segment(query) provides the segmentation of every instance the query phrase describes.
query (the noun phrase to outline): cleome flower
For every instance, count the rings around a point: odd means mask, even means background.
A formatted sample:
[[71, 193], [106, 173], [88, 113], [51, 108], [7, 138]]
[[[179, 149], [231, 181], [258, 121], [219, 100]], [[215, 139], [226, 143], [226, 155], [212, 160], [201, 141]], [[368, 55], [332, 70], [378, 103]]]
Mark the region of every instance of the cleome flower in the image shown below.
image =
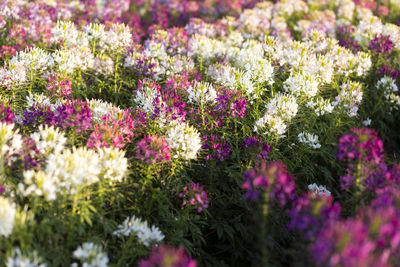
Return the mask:
[[114, 231], [113, 234], [120, 237], [123, 236], [128, 236], [132, 233], [135, 233], [139, 239], [145, 246], [149, 246], [153, 243], [158, 243], [162, 241], [165, 237], [163, 233], [155, 226], [149, 227], [147, 221], [143, 221], [133, 215], [132, 217], [127, 217], [122, 224], [118, 226], [118, 230]]
[[202, 142], [199, 134], [196, 129], [186, 123], [176, 123], [172, 122], [169, 127], [167, 134], [166, 140], [172, 149], [175, 155], [172, 157], [177, 158], [182, 158], [185, 160], [196, 159], [198, 152], [202, 146]]

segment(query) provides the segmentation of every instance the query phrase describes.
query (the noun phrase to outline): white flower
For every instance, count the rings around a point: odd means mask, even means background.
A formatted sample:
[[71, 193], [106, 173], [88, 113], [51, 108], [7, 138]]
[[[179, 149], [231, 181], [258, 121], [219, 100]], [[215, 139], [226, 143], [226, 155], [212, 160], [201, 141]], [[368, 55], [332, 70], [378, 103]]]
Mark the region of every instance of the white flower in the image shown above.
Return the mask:
[[371, 120], [372, 119], [368, 118], [362, 122], [364, 126], [368, 126], [371, 125]]
[[125, 155], [124, 151], [119, 149], [110, 147], [111, 148], [103, 148], [98, 150], [99, 155], [100, 159], [101, 169], [100, 175], [103, 179], [107, 180], [120, 182], [125, 176], [128, 170], [128, 161]]
[[19, 191], [25, 196], [33, 194], [41, 196], [42, 194], [48, 201], [55, 200], [58, 193], [75, 194], [80, 187], [87, 186], [97, 182], [107, 180], [111, 182], [116, 181], [121, 181], [126, 174], [128, 165], [123, 151], [113, 148], [104, 148], [97, 151], [89, 149], [85, 147], [69, 149], [61, 151], [54, 151], [47, 157], [45, 168], [38, 171], [28, 170], [23, 173], [24, 178], [23, 182], [18, 185]]
[[151, 114], [154, 110], [155, 99], [158, 97], [160, 98], [160, 94], [155, 86], [149, 86], [145, 85], [142, 89], [137, 91], [135, 96], [134, 97], [133, 101], [145, 112], [149, 114]]
[[102, 54], [104, 55], [97, 55], [94, 59], [93, 65], [93, 69], [96, 74], [111, 75], [113, 74], [114, 70], [114, 62], [111, 58], [106, 55]]
[[266, 113], [263, 117], [256, 121], [254, 129], [254, 131], [259, 131], [257, 130], [265, 127], [268, 126], [269, 130], [265, 133], [272, 133], [278, 135], [279, 137], [283, 137], [287, 129], [287, 125], [284, 122], [281, 117], [277, 116], [272, 116]]
[[32, 71], [35, 72], [39, 71], [43, 71], [47, 69], [52, 66], [54, 62], [52, 57], [46, 52], [42, 48], [33, 47], [17, 53], [9, 62], [9, 65], [11, 69], [15, 66], [20, 66], [20, 65], [24, 66], [26, 72], [29, 73]]
[[11, 251], [11, 255], [7, 258], [6, 265], [6, 267], [44, 267], [48, 266], [44, 263], [40, 263], [42, 262], [42, 260], [38, 255], [36, 251], [30, 252], [21, 252], [20, 248], [15, 248]]
[[304, 144], [309, 146], [314, 149], [319, 149], [321, 146], [318, 139], [319, 139], [317, 135], [314, 135], [310, 133], [306, 132], [300, 132], [302, 133], [298, 134], [298, 138], [299, 142], [303, 143]]
[[[82, 265], [82, 266], [89, 267], [104, 267], [108, 266], [109, 259], [107, 255], [103, 250], [102, 246], [100, 245], [95, 244], [91, 242], [85, 242], [73, 252], [73, 257], [81, 261]], [[74, 266], [77, 266], [76, 262]]]
[[15, 151], [15, 148], [11, 145], [10, 147], [10, 141], [12, 144], [12, 140], [14, 139], [18, 140], [13, 143], [17, 146], [20, 146], [21, 137], [18, 133], [18, 129], [14, 130], [14, 124], [8, 124], [4, 122], [0, 122], [0, 157], [4, 157], [5, 153], [8, 152], [8, 154], [13, 154], [13, 151]]
[[98, 99], [90, 99], [92, 100], [87, 100], [88, 105], [92, 112], [92, 119], [94, 123], [101, 123], [102, 121], [103, 116], [112, 114], [110, 113], [112, 112], [119, 113], [123, 111], [118, 107], [116, 107], [112, 104]]
[[298, 105], [294, 96], [290, 95], [286, 95], [279, 93], [276, 96], [270, 100], [266, 106], [266, 110], [264, 116], [257, 120], [254, 127], [254, 131], [257, 131], [262, 128], [267, 127], [270, 129], [266, 133], [275, 133], [282, 138], [287, 129], [287, 126], [285, 122], [290, 122], [293, 117], [297, 115], [298, 109]]
[[392, 112], [393, 108], [397, 110], [400, 108], [400, 97], [398, 92], [399, 90], [393, 78], [387, 76], [383, 76], [377, 83], [376, 87], [381, 90], [383, 90], [385, 98], [387, 99], [391, 106], [390, 105], [390, 109]]
[[6, 237], [8, 237], [12, 232], [15, 220], [16, 209], [16, 205], [15, 204], [10, 202], [7, 198], [3, 197], [0, 196], [0, 239], [2, 237], [1, 236]]
[[189, 41], [189, 51], [190, 49], [189, 55], [193, 57], [198, 57], [206, 61], [207, 62], [212, 59], [224, 55], [226, 52], [226, 45], [222, 42], [218, 40], [206, 37], [206, 36], [199, 35], [195, 34]]
[[318, 195], [319, 196], [325, 195], [326, 196], [330, 196], [331, 194], [331, 193], [326, 187], [321, 185], [319, 186], [315, 183], [308, 185], [308, 189], [311, 191], [312, 191]]
[[36, 146], [42, 154], [57, 153], [61, 152], [64, 148], [67, 141], [65, 134], [58, 128], [51, 126], [47, 126], [40, 125], [38, 129], [39, 131], [31, 134], [31, 138], [35, 141]]
[[272, 98], [266, 106], [266, 114], [279, 116], [284, 120], [289, 121], [297, 114], [298, 110], [298, 105], [294, 96], [290, 95], [286, 95], [279, 93], [273, 98]]
[[332, 113], [334, 109], [334, 107], [331, 103], [329, 99], [317, 98], [316, 101], [312, 100], [306, 103], [306, 106], [311, 108], [314, 109], [315, 112], [317, 116], [321, 116], [328, 113]]
[[171, 123], [171, 124], [167, 132], [166, 140], [173, 150], [175, 154], [175, 158], [179, 157], [188, 160], [197, 158], [197, 153], [200, 149], [202, 145], [200, 135], [196, 129], [186, 123]]
[[99, 155], [93, 150], [82, 147], [72, 150], [64, 150], [60, 153], [51, 153], [46, 160], [46, 166], [44, 170], [40, 170], [36, 172], [32, 171], [24, 171], [24, 184], [20, 183], [19, 188], [25, 197], [30, 194], [44, 195], [47, 200], [55, 200], [57, 193], [62, 193], [75, 194], [77, 187], [91, 184], [99, 181], [99, 175], [101, 171], [101, 164]]
[[188, 102], [191, 103], [203, 104], [207, 102], [216, 103], [217, 93], [212, 84], [204, 82], [199, 82], [195, 81], [192, 86], [191, 86], [187, 89], [188, 95]]
[[115, 23], [116, 24], [112, 24], [110, 29], [107, 33], [107, 37], [105, 41], [110, 51], [124, 51], [132, 45], [132, 37], [131, 30], [128, 25]]
[[89, 43], [88, 39], [85, 34], [84, 34], [78, 30], [76, 28], [73, 22], [69, 21], [58, 21], [56, 25], [52, 30], [52, 42], [58, 43], [62, 42], [63, 46], [69, 48], [73, 47], [74, 46], [79, 46], [88, 47]]
[[57, 103], [52, 103], [52, 100], [47, 96], [43, 94], [37, 94], [35, 93], [28, 96], [26, 96], [26, 108], [29, 109], [35, 108], [36, 109], [40, 107], [41, 106], [45, 106], [50, 108], [50, 110], [54, 112], [58, 107], [62, 105], [62, 102], [60, 101], [55, 102]]
[[340, 106], [341, 108], [348, 116], [353, 117], [357, 115], [358, 107], [362, 100], [363, 93], [361, 84], [357, 82], [347, 82], [349, 83], [342, 84], [341, 87], [341, 91], [338, 96], [335, 97], [335, 101], [331, 103], [335, 107]]
[[214, 65], [210, 65], [208, 68], [207, 72], [207, 76], [214, 80], [216, 84], [217, 84], [231, 88], [234, 88], [236, 84], [236, 76], [237, 70], [229, 65], [224, 65], [216, 64]]
[[156, 227], [154, 225], [150, 228], [148, 225], [147, 221], [142, 221], [134, 216], [130, 218], [128, 216], [122, 224], [118, 226], [118, 230], [114, 231], [112, 235], [123, 236], [129, 236], [132, 232], [136, 234], [140, 241], [146, 246], [148, 246], [153, 243], [157, 243], [161, 242], [164, 238], [163, 233]]
[[289, 77], [283, 84], [284, 89], [288, 92], [296, 96], [300, 96], [303, 95], [307, 97], [311, 97], [315, 96], [318, 92], [319, 82], [309, 74], [307, 73], [301, 73], [295, 74], [291, 73]]

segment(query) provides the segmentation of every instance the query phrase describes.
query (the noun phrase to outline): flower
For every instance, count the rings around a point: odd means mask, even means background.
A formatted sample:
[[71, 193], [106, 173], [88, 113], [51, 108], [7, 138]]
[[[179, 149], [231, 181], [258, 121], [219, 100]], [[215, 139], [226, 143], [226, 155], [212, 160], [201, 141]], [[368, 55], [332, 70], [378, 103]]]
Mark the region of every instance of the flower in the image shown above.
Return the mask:
[[307, 132], [302, 132], [298, 134], [298, 138], [299, 142], [300, 142], [308, 146], [309, 146], [314, 149], [319, 149], [321, 146], [320, 142], [319, 144], [318, 136]]
[[379, 34], [381, 35], [376, 35], [370, 42], [368, 48], [368, 49], [373, 51], [376, 55], [379, 54], [390, 54], [392, 51], [393, 47], [393, 43], [390, 38], [390, 37], [385, 35]]
[[18, 246], [17, 248], [13, 248], [10, 255], [7, 259], [6, 264], [7, 267], [45, 267], [48, 265], [44, 263], [43, 262], [43, 261], [36, 251], [22, 252], [20, 248]]
[[[108, 265], [109, 259], [107, 255], [103, 250], [101, 245], [98, 245], [91, 242], [86, 242], [79, 246], [73, 253], [73, 257], [81, 261], [83, 265], [81, 266], [92, 267], [107, 267]], [[70, 266], [75, 266], [77, 267], [79, 265], [76, 263], [74, 263]]]
[[165, 237], [163, 233], [155, 226], [149, 227], [147, 221], [143, 221], [133, 215], [132, 217], [127, 217], [122, 224], [118, 226], [118, 230], [114, 231], [112, 235], [121, 236], [128, 236], [132, 233], [135, 233], [141, 242], [146, 246], [150, 246], [150, 244], [158, 243], [162, 241]]
[[9, 124], [13, 123], [15, 116], [11, 109], [6, 102], [1, 102], [0, 109], [0, 122], [5, 122]]
[[203, 142], [202, 149], [209, 150], [209, 154], [205, 157], [206, 160], [215, 159], [219, 159], [217, 160], [222, 161], [227, 160], [231, 151], [230, 147], [226, 140], [219, 136], [211, 134], [212, 135], [204, 135], [203, 138]]
[[90, 148], [96, 148], [107, 147], [112, 146], [116, 148], [123, 148], [126, 144], [130, 142], [134, 135], [133, 131], [136, 125], [134, 119], [129, 110], [121, 110], [115, 109], [110, 111], [110, 113], [103, 116], [102, 119], [102, 123], [94, 125], [94, 130], [91, 134], [86, 145]]
[[265, 191], [265, 190], [269, 191], [268, 196], [271, 200], [275, 200], [280, 206], [284, 206], [287, 202], [295, 198], [295, 185], [293, 180], [288, 172], [282, 162], [273, 162], [268, 164], [264, 161], [259, 161], [255, 168], [246, 171], [244, 174], [245, 181], [242, 185], [242, 188], [247, 190], [245, 197], [250, 199], [253, 201], [257, 201], [261, 190]]
[[166, 140], [172, 149], [175, 155], [173, 156], [176, 158], [183, 158], [184, 160], [197, 159], [197, 153], [201, 147], [201, 141], [200, 136], [196, 129], [186, 123], [171, 123], [169, 128], [167, 131], [167, 135]]
[[182, 192], [178, 194], [179, 198], [183, 198], [182, 206], [189, 204], [193, 206], [197, 207], [197, 211], [200, 213], [203, 209], [207, 209], [209, 205], [209, 201], [207, 196], [207, 192], [203, 190], [204, 186], [201, 186], [197, 183], [193, 183], [193, 182], [188, 185], [184, 187]]
[[136, 158], [141, 160], [147, 163], [147, 164], [159, 162], [165, 162], [170, 161], [171, 157], [170, 149], [171, 149], [164, 137], [153, 135], [154, 136], [147, 135], [141, 140], [137, 143]]
[[349, 134], [344, 134], [339, 140], [337, 158], [342, 161], [346, 160], [351, 161], [363, 160], [361, 161], [372, 162], [378, 164], [382, 162], [384, 157], [383, 142], [378, 136], [378, 134], [375, 130], [367, 128], [352, 128]]
[[183, 248], [175, 248], [170, 246], [164, 245], [160, 245], [162, 246], [154, 247], [148, 259], [143, 259], [139, 261], [139, 267], [180, 267], [196, 267], [196, 261], [190, 258], [187, 254]]
[[263, 142], [262, 143], [261, 137], [249, 137], [245, 139], [242, 144], [242, 147], [251, 149], [255, 154], [257, 154], [256, 158], [259, 159], [264, 159], [264, 160], [268, 159], [268, 152], [270, 152], [271, 148], [270, 146]]
[[14, 226], [16, 211], [16, 205], [8, 200], [7, 198], [0, 196], [0, 236], [7, 237], [11, 234]]

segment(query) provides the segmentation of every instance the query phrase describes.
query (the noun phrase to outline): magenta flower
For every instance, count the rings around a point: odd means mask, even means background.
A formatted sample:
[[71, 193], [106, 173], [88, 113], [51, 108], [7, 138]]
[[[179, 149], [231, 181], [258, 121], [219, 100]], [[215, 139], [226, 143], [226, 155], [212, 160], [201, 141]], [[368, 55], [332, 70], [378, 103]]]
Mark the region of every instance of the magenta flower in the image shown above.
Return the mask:
[[247, 106], [246, 107], [247, 102], [241, 92], [236, 91], [226, 88], [222, 88], [218, 94], [216, 101], [217, 101], [216, 110], [220, 112], [221, 112], [224, 117], [239, 117], [243, 118], [244, 117], [246, 112]]
[[141, 160], [147, 163], [147, 164], [161, 162], [168, 162], [171, 158], [170, 147], [166, 141], [164, 137], [158, 136], [156, 135], [152, 136], [148, 135], [138, 142], [136, 152], [136, 158]]
[[151, 253], [148, 259], [143, 259], [139, 261], [139, 267], [196, 267], [196, 261], [190, 258], [187, 254], [183, 248], [176, 248], [166, 245], [162, 245], [153, 248]]
[[51, 96], [55, 96], [66, 97], [70, 96], [72, 92], [72, 82], [68, 78], [62, 77], [57, 77], [53, 76], [48, 79], [48, 82], [46, 88], [51, 94]]
[[188, 185], [184, 187], [182, 192], [178, 194], [179, 198], [183, 198], [182, 206], [189, 204], [193, 206], [197, 207], [197, 211], [200, 213], [203, 209], [207, 209], [209, 205], [209, 201], [207, 196], [207, 192], [204, 190], [204, 186], [201, 186], [197, 183], [193, 183], [193, 182]]
[[4, 122], [8, 124], [9, 124], [13, 123], [15, 116], [11, 109], [6, 103], [2, 102], [1, 101], [0, 110], [0, 122]]
[[103, 116], [103, 122], [94, 126], [94, 130], [91, 134], [86, 145], [90, 148], [108, 147], [111, 146], [118, 148], [123, 148], [126, 144], [130, 142], [134, 135], [133, 132], [135, 128], [135, 122], [129, 110], [124, 110], [121, 112], [115, 111], [111, 111], [111, 113]]
[[295, 196], [295, 184], [293, 180], [285, 167], [282, 162], [273, 162], [268, 164], [264, 161], [259, 161], [255, 168], [248, 170], [244, 173], [245, 180], [241, 187], [247, 191], [245, 197], [257, 202], [260, 191], [269, 191], [268, 197], [273, 200], [277, 201], [280, 206], [284, 206], [289, 200], [294, 200]]
[[345, 134], [340, 138], [338, 146], [339, 150], [337, 156], [339, 160], [343, 161], [347, 160], [351, 162], [360, 160], [368, 162], [373, 162], [377, 164], [383, 161], [384, 156], [383, 143], [381, 139], [380, 140], [377, 133], [375, 130], [366, 128], [352, 128], [349, 134]]
[[84, 132], [87, 130], [92, 128], [92, 112], [87, 103], [87, 102], [79, 100], [70, 100], [60, 106], [56, 110], [56, 114], [52, 123], [54, 125], [64, 128], [64, 129], [69, 128], [73, 128], [78, 133]]

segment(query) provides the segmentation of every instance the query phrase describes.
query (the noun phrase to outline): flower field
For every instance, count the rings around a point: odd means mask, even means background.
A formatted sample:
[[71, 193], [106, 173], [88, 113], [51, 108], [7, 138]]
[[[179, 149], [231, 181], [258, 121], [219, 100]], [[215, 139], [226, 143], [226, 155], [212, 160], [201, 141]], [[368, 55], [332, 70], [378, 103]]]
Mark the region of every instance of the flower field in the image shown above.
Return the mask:
[[0, 0], [0, 266], [14, 267], [55, 266], [92, 267], [115, 266], [163, 267], [236, 266], [360, 266], [371, 267], [400, 266], [400, 79], [400, 0], [334, 0], [283, 0], [274, 2], [251, 0], [164, 1], [160, 0]]

